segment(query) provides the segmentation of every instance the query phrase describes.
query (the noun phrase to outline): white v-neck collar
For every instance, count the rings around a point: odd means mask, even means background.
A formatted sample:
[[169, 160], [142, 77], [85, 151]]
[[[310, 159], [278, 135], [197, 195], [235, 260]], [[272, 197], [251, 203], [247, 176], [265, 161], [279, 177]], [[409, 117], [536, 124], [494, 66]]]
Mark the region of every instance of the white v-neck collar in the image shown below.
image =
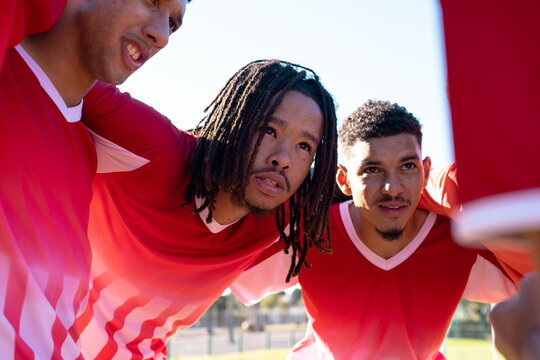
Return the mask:
[[396, 267], [408, 259], [422, 243], [432, 228], [437, 217], [435, 213], [430, 212], [424, 222], [421, 228], [413, 240], [397, 253], [389, 259], [385, 259], [375, 253], [364, 244], [357, 234], [352, 221], [349, 206], [352, 202], [352, 200], [340, 204], [340, 215], [345, 228], [350, 239], [361, 254], [370, 262], [377, 267], [384, 270], [390, 270]]
[[78, 105], [72, 107], [68, 107], [59, 93], [52, 83], [49, 78], [41, 68], [20, 44], [14, 47], [19, 54], [37, 78], [41, 86], [53, 101], [68, 122], [73, 123], [78, 121], [81, 119], [83, 102], [82, 100]]
[[[214, 219], [212, 218], [210, 223], [205, 222], [209, 212], [209, 211], [208, 207], [205, 207], [198, 215], [202, 218], [201, 219], [208, 229], [213, 233], [218, 233], [222, 231], [233, 224], [240, 220], [237, 220], [232, 223], [224, 225], [220, 224]], [[204, 199], [197, 197], [195, 197], [195, 203], [197, 208], [198, 208], [204, 203]]]

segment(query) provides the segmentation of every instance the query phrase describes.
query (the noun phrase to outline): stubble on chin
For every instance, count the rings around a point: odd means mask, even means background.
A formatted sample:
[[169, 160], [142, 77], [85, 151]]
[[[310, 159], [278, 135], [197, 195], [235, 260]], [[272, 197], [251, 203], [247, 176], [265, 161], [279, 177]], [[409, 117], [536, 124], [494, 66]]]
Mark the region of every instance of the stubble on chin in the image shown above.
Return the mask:
[[385, 240], [390, 241], [394, 241], [399, 239], [403, 236], [404, 229], [393, 228], [384, 230], [378, 229], [380, 228], [375, 227], [376, 232]]

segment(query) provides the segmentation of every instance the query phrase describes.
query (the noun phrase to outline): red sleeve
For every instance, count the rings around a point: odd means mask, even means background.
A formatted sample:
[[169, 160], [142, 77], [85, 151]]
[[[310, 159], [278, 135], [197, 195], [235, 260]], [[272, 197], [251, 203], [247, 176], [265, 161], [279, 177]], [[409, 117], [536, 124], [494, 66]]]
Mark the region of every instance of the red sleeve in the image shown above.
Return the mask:
[[0, 68], [2, 68], [6, 50], [13, 47], [19, 43], [25, 35], [42, 32], [51, 27], [58, 19], [66, 4], [67, 0], [4, 0], [2, 3], [2, 11], [0, 11]]
[[[438, 167], [431, 169], [429, 180], [423, 193], [418, 206], [438, 214], [453, 218], [454, 219], [461, 209], [461, 202], [459, 196], [459, 192], [456, 163], [454, 162], [445, 166]], [[501, 266], [511, 279], [516, 283], [524, 275], [534, 270], [534, 263], [529, 251], [526, 249], [522, 249], [507, 244], [482, 241], [482, 244], [492, 252], [496, 257]]]
[[115, 86], [98, 82], [84, 98], [82, 118], [82, 122], [92, 131], [119, 146], [137, 155], [151, 160], [164, 149], [168, 142], [176, 136], [179, 130], [167, 118], [151, 107], [133, 98], [127, 93], [120, 92]]
[[461, 209], [461, 204], [458, 193], [457, 170], [455, 162], [454, 162], [444, 166], [431, 168], [428, 182], [423, 192], [418, 206], [443, 216], [454, 218], [455, 214]]

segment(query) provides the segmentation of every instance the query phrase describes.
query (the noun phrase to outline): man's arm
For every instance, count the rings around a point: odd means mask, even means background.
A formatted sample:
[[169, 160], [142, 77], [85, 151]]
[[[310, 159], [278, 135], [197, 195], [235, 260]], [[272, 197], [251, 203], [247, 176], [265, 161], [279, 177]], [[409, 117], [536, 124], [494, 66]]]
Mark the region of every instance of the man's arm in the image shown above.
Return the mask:
[[538, 305], [540, 302], [540, 275], [536, 272], [525, 277], [520, 286], [518, 294], [512, 298], [495, 306], [490, 315], [491, 320], [495, 331], [495, 343], [499, 351], [509, 360], [531, 360], [540, 358], [540, 316], [538, 312]]
[[[290, 267], [291, 259], [291, 254], [286, 254], [281, 250], [283, 246], [273, 247], [277, 252], [252, 266], [241, 274], [230, 287], [235, 296], [246, 305], [252, 305], [258, 302], [267, 295], [278, 293], [297, 284], [298, 282], [298, 277], [292, 277], [288, 283], [285, 281]], [[273, 249], [271, 245], [268, 249]]]
[[122, 93], [114, 86], [98, 82], [84, 98], [82, 121], [89, 130], [95, 141], [98, 158], [98, 172], [103, 173], [107, 172], [128, 171], [136, 169], [151, 161], [174, 141], [180, 142], [187, 139], [167, 118], [151, 107], [133, 98], [127, 93]]
[[418, 206], [432, 212], [452, 218], [461, 210], [461, 203], [459, 199], [457, 177], [457, 168], [455, 162], [439, 167], [435, 167], [430, 170], [429, 178], [423, 192]]
[[22, 41], [23, 37], [26, 35], [37, 33], [44, 31], [51, 27], [59, 18], [66, 4], [67, 0], [4, 0], [2, 3], [2, 11], [0, 11], [0, 69], [2, 69], [6, 50], [13, 47]]
[[[449, 164], [431, 169], [428, 182], [423, 192], [418, 206], [435, 213], [449, 217], [459, 222], [459, 216], [462, 209], [459, 194], [459, 189], [457, 177], [457, 167], [455, 162]], [[488, 249], [495, 255], [507, 274], [511, 277], [513, 281], [517, 281], [524, 275], [534, 270], [534, 265], [532, 257], [529, 250], [515, 244], [510, 244], [488, 241], [482, 241], [480, 247], [484, 246]]]
[[488, 251], [480, 251], [474, 264], [471, 269], [466, 287], [463, 294], [463, 298], [473, 301], [485, 303], [497, 303], [507, 299], [512, 296], [517, 292], [517, 284], [501, 265], [494, 255]]

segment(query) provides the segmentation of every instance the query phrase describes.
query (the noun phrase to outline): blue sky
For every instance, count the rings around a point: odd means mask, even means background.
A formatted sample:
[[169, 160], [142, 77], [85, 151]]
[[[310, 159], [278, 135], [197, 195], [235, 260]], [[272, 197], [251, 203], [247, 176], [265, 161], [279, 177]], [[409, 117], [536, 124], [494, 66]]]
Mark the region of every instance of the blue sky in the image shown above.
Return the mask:
[[444, 50], [438, 2], [434, 0], [335, 0], [331, 1], [309, 0], [194, 0], [187, 7], [183, 28], [172, 36], [168, 46], [120, 87], [165, 114], [181, 129], [193, 127], [202, 117], [202, 112], [233, 73], [247, 63], [255, 59], [276, 58], [298, 63], [315, 70], [338, 104], [338, 122], [369, 99], [389, 100], [404, 106], [417, 117], [423, 125], [424, 138], [423, 153], [430, 156], [435, 165], [445, 164], [453, 159], [448, 107], [445, 90]]

